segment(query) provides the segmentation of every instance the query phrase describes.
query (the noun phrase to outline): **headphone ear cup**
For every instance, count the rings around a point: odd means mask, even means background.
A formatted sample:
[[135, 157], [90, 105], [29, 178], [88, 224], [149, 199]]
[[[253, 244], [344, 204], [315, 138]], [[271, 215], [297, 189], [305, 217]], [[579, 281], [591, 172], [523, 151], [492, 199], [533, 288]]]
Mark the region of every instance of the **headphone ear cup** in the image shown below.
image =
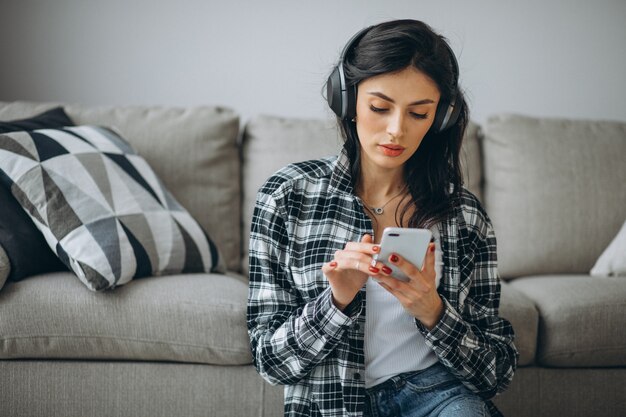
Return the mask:
[[456, 95], [451, 102], [445, 101], [441, 101], [438, 105], [436, 111], [435, 119], [431, 127], [431, 130], [436, 133], [439, 133], [447, 129], [455, 124], [460, 114], [461, 106], [456, 104]]
[[340, 69], [336, 66], [328, 78], [326, 85], [326, 98], [330, 108], [332, 109], [335, 114], [341, 118], [343, 118], [342, 111], [343, 104], [342, 101], [342, 95], [341, 77], [339, 73]]
[[334, 68], [327, 81], [327, 101], [330, 107], [337, 116], [342, 120], [351, 119], [356, 116], [356, 86], [347, 87], [343, 65], [347, 54], [351, 47], [361, 39], [365, 33], [371, 29], [371, 26], [359, 31], [348, 41], [341, 53], [339, 62]]
[[450, 105], [451, 109], [450, 115], [447, 121], [444, 121], [444, 125], [441, 127], [441, 131], [445, 130], [454, 125], [455, 125], [459, 117], [461, 110], [462, 107], [461, 102], [457, 101], [458, 95]]
[[356, 117], [356, 107], [357, 89], [357, 85], [346, 87], [345, 94], [345, 103], [346, 101], [345, 114], [343, 118], [350, 120]]
[[438, 133], [442, 131], [442, 126], [447, 112], [449, 107], [449, 102], [443, 100], [438, 103], [436, 110], [435, 118], [433, 123], [430, 128], [434, 133]]

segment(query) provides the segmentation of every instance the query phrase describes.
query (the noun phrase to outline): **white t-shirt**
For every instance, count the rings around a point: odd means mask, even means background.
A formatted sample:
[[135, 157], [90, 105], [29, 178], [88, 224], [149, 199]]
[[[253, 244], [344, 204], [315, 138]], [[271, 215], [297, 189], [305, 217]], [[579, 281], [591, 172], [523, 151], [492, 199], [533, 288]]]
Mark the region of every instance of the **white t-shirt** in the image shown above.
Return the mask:
[[[400, 373], [424, 369], [436, 363], [438, 359], [433, 351], [426, 344], [424, 338], [415, 325], [414, 318], [402, 306], [396, 298], [370, 277], [366, 284], [366, 322], [364, 347], [365, 355], [365, 385], [368, 389]], [[439, 233], [437, 227], [432, 227], [432, 231], [436, 246], [435, 255], [436, 285], [438, 286], [441, 278], [443, 261]]]

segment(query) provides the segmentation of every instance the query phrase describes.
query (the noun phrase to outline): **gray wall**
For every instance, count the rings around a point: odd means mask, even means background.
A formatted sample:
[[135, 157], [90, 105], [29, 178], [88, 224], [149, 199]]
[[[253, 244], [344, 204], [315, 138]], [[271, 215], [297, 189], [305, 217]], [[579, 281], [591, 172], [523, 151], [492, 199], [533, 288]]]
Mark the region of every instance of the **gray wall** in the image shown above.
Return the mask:
[[415, 18], [424, 20], [448, 37], [459, 58], [463, 82], [475, 120], [482, 121], [491, 113], [506, 112], [578, 118], [626, 119], [626, 0], [536, 0], [514, 1], [492, 0], [385, 1], [331, 0], [300, 1], [278, 0], [255, 1], [167, 0], [0, 0], [0, 100], [28, 99], [101, 104], [224, 105], [236, 109], [246, 119], [259, 113], [301, 117], [328, 117], [330, 113], [321, 96], [322, 85], [346, 40], [361, 27], [393, 18]]

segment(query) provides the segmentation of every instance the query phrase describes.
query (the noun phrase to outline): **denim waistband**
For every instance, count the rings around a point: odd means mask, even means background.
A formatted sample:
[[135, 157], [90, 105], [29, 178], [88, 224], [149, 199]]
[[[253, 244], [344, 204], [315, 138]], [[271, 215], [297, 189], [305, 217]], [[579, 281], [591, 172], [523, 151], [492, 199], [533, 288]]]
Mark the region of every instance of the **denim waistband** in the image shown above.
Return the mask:
[[437, 362], [429, 367], [424, 369], [397, 374], [385, 381], [365, 390], [369, 394], [376, 394], [377, 392], [389, 390], [396, 390], [404, 386], [407, 379], [409, 379], [414, 376], [422, 373], [433, 368], [441, 365]]

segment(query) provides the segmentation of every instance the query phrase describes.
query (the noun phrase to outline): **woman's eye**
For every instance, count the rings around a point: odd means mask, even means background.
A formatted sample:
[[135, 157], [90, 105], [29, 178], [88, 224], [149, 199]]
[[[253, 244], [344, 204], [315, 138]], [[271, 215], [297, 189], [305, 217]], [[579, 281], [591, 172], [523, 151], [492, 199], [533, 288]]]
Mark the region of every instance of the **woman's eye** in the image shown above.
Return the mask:
[[384, 108], [374, 107], [376, 106], [370, 105], [370, 110], [378, 113], [387, 111], [389, 109]]
[[[428, 113], [422, 113], [424, 114], [418, 113], [410, 112], [411, 117], [412, 117], [416, 119], [427, 119], [428, 117]], [[383, 113], [388, 111], [390, 109], [377, 107], [373, 105], [370, 105], [370, 110], [376, 113]]]

